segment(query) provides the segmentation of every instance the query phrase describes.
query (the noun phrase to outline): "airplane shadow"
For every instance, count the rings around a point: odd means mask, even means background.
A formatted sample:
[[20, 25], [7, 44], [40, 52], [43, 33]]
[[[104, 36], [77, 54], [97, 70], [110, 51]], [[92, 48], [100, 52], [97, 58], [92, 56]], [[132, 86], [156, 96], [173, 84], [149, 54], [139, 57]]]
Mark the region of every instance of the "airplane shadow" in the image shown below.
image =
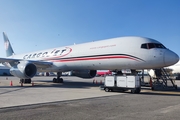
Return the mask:
[[91, 84], [91, 82], [75, 81], [65, 80], [64, 83], [53, 83], [52, 80], [33, 80], [34, 84], [32, 87], [32, 84], [23, 84], [23, 85], [22, 87], [19, 83], [19, 86], [15, 85], [17, 86], [0, 86], [0, 88], [23, 88], [36, 87], [34, 88], [42, 87], [42, 88], [46, 87], [50, 87], [65, 88], [84, 88], [82, 89], [86, 88], [89, 89], [91, 87], [98, 87], [103, 84], [96, 84], [94, 83], [93, 85], [93, 81]]
[[49, 81], [41, 83], [36, 84], [35, 82], [35, 87], [50, 87], [65, 88], [81, 88], [86, 89], [84, 88], [89, 89], [91, 87], [98, 87], [101, 85], [99, 84], [95, 84], [87, 82], [83, 82], [75, 81], [76, 82], [72, 81], [67, 81], [67, 80], [63, 83], [52, 83], [52, 81]]
[[[92, 87], [97, 87], [99, 89], [98, 87], [103, 86], [103, 85], [99, 83], [97, 84], [96, 84], [92, 82], [77, 81], [65, 80], [64, 83], [53, 83], [52, 80], [33, 80], [34, 84], [34, 86], [33, 86], [30, 84], [26, 84], [23, 86], [22, 87], [19, 83], [19, 86], [0, 86], [0, 90], [2, 88], [17, 88], [15, 89], [6, 91], [1, 93], [0, 91], [0, 95], [16, 91], [22, 90], [28, 88], [33, 88], [31, 87], [38, 88], [52, 88], [50, 87], [57, 88], [67, 88], [72, 89], [76, 88], [89, 89]], [[163, 90], [153, 90], [155, 91], [150, 90], [150, 87], [142, 87], [142, 90], [140, 94], [135, 94], [138, 95], [150, 95], [167, 96], [180, 96], [180, 88], [179, 86], [177, 90], [173, 89]], [[129, 91], [128, 92], [124, 92], [124, 93], [132, 94]], [[119, 93], [123, 93], [123, 92], [119, 92]], [[118, 92], [117, 90], [116, 92]]]
[[52, 80], [33, 80], [34, 84], [32, 87], [32, 84], [23, 84], [23, 86], [21, 86], [21, 84], [14, 86], [0, 86], [0, 90], [2, 88], [16, 88], [14, 89], [9, 89], [4, 92], [2, 91], [0, 91], [0, 95], [1, 95], [17, 91], [19, 91], [24, 89], [33, 88], [31, 87], [36, 88], [61, 88], [76, 89], [74, 88], [82, 89], [80, 88], [85, 89], [90, 89], [92, 87], [98, 87], [101, 85], [99, 84], [94, 84], [89, 82], [85, 82], [73, 81], [65, 80], [65, 82], [63, 83], [53, 83]]

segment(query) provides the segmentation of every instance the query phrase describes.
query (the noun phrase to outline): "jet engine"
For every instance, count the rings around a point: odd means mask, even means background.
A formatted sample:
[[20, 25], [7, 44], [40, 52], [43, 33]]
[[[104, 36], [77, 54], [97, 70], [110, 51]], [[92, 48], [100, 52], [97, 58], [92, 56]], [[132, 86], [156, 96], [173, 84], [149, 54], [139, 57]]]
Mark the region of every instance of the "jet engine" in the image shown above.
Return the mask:
[[79, 70], [71, 72], [76, 76], [82, 78], [92, 78], [96, 76], [96, 72], [98, 71], [95, 70]]
[[29, 79], [35, 76], [35, 75], [37, 71], [37, 69], [35, 65], [26, 61], [20, 61], [17, 65], [16, 67], [12, 67], [10, 70], [10, 73], [13, 75], [22, 79]]

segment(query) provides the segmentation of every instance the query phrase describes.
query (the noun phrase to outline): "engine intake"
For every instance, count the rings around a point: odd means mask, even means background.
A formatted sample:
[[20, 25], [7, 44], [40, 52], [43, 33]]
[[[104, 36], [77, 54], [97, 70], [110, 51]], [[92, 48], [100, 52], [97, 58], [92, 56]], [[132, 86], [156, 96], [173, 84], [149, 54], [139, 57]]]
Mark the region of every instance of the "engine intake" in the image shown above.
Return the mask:
[[26, 61], [20, 61], [20, 62], [17, 66], [10, 69], [10, 73], [13, 75], [22, 79], [29, 79], [35, 76], [35, 75], [37, 71], [37, 69], [35, 65]]

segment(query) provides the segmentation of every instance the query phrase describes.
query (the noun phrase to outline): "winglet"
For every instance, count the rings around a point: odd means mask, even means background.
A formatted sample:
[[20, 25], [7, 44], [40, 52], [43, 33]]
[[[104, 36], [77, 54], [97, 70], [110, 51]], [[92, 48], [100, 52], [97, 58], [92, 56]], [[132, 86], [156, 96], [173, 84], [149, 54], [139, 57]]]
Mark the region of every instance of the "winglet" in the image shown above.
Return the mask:
[[13, 49], [12, 48], [9, 40], [6, 34], [3, 32], [4, 42], [6, 53], [7, 58], [8, 57], [13, 55], [14, 53]]

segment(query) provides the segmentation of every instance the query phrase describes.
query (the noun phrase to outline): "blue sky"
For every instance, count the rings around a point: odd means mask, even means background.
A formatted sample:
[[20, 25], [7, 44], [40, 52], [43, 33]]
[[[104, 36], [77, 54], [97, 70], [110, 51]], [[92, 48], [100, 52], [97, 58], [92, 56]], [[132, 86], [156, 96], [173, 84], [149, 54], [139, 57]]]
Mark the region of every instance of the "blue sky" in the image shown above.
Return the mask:
[[[0, 36], [2, 36], [2, 31], [6, 32], [12, 44], [14, 50], [16, 54], [57, 47], [93, 41], [117, 37], [126, 36], [138, 36], [149, 37], [157, 40], [161, 42], [168, 48], [174, 51], [180, 56], [180, 49], [179, 51], [180, 43], [180, 0], [0, 0]], [[5, 57], [4, 45], [3, 41], [3, 37], [0, 37], [0, 56]]]

